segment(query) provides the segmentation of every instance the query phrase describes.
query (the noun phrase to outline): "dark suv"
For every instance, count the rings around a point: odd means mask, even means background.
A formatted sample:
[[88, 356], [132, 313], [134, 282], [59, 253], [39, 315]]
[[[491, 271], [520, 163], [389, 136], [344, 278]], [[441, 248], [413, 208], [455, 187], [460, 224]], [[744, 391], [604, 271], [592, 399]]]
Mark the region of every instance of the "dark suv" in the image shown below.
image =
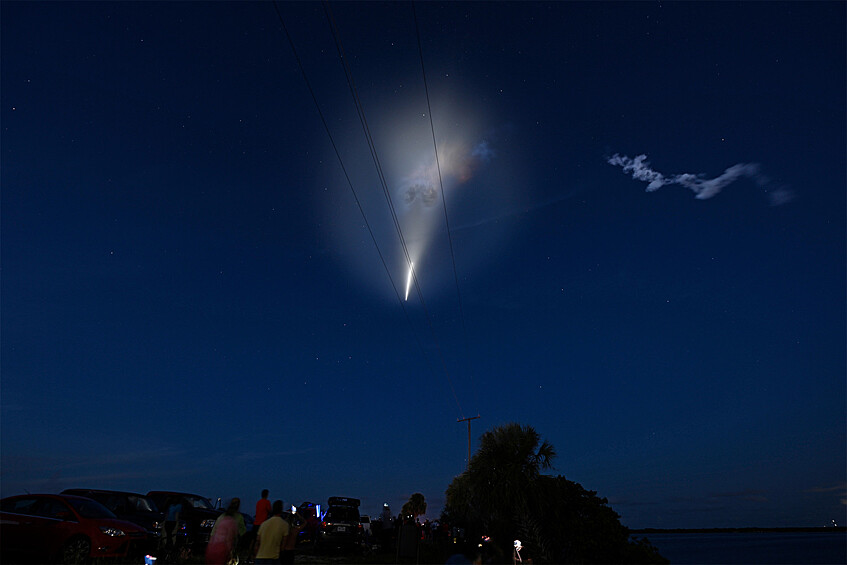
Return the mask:
[[361, 502], [357, 499], [344, 497], [330, 497], [328, 501], [328, 508], [323, 518], [317, 533], [317, 546], [348, 546], [358, 544], [361, 540], [362, 527], [359, 520], [359, 513], [358, 508]]
[[[210, 534], [216, 520], [223, 511], [216, 509], [209, 499], [199, 495], [187, 493], [168, 491], [150, 491], [146, 495], [154, 500], [155, 505], [165, 513], [165, 519], [167, 518], [168, 510], [172, 505], [181, 504], [182, 508], [180, 515], [179, 533], [177, 543], [186, 543], [196, 555], [201, 555], [209, 540]], [[161, 535], [166, 538], [166, 531]]]

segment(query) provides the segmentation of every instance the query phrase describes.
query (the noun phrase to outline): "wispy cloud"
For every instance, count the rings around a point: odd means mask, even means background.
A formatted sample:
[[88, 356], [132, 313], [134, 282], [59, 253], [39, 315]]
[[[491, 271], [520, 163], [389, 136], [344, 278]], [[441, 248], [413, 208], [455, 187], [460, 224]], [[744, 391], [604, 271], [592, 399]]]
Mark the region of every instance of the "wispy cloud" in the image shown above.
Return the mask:
[[158, 447], [115, 450], [92, 454], [81, 453], [65, 454], [52, 453], [48, 454], [36, 453], [24, 455], [2, 453], [2, 466], [0, 470], [0, 491], [4, 496], [30, 491], [58, 492], [65, 488], [95, 484], [102, 485], [117, 485], [145, 478], [186, 476], [196, 472], [194, 465], [186, 466], [187, 452], [166, 446]]
[[847, 483], [841, 483], [836, 485], [821, 487], [815, 487], [807, 489], [803, 492], [816, 493], [847, 492]]
[[267, 452], [262, 452], [250, 451], [241, 453], [237, 455], [237, 458], [241, 460], [256, 460], [279, 457], [290, 457], [304, 455], [324, 450], [317, 448], [303, 448], [305, 449]]
[[63, 476], [56, 472], [52, 476], [45, 478], [36, 478], [19, 481], [21, 485], [38, 488], [52, 485], [54, 491], [69, 485], [76, 486], [83, 484], [105, 483], [128, 479], [138, 479], [156, 477], [187, 476], [197, 472], [192, 468], [168, 468], [166, 469], [148, 469], [107, 473], [80, 474]]
[[94, 454], [52, 455], [31, 455], [3, 454], [3, 474], [10, 469], [27, 469], [29, 473], [34, 469], [55, 471], [70, 471], [80, 468], [101, 468], [105, 466], [117, 467], [142, 463], [146, 464], [173, 459], [177, 459], [186, 456], [186, 452], [169, 447], [157, 447], [148, 449], [130, 449], [123, 451], [111, 450], [107, 452]]
[[765, 491], [750, 489], [743, 489], [745, 490], [738, 491], [715, 493], [709, 496], [716, 498], [722, 498], [737, 499], [755, 502], [769, 502], [769, 499], [766, 495]]
[[610, 497], [607, 499], [610, 506], [614, 507], [630, 507], [653, 506], [657, 506], [660, 504], [655, 501], [633, 500], [626, 498]]
[[646, 155], [642, 154], [633, 158], [623, 155], [616, 154], [606, 159], [609, 164], [622, 167], [623, 171], [631, 174], [633, 179], [639, 180], [648, 183], [646, 191], [653, 192], [664, 186], [671, 184], [677, 184], [689, 189], [695, 193], [695, 198], [703, 200], [713, 197], [729, 184], [743, 177], [752, 179], [759, 187], [765, 191], [771, 205], [775, 206], [783, 204], [793, 199], [793, 192], [786, 187], [774, 185], [770, 179], [762, 174], [759, 165], [755, 163], [739, 163], [727, 168], [720, 176], [710, 179], [701, 174], [686, 173], [671, 175], [666, 175], [651, 168]]
[[839, 502], [843, 505], [847, 506], [847, 483], [841, 483], [831, 486], [823, 486], [810, 488], [802, 491], [808, 493], [816, 493], [833, 494], [839, 497]]

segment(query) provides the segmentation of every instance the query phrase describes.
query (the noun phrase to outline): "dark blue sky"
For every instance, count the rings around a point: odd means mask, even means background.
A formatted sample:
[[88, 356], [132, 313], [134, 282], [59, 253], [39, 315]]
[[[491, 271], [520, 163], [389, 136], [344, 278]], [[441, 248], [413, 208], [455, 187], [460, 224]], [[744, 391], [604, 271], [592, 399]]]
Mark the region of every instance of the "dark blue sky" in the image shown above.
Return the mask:
[[[411, 4], [330, 4], [420, 287], [403, 302], [408, 271], [323, 8], [319, 3], [279, 5], [349, 177], [348, 184], [271, 3], [2, 3], [2, 495], [88, 486], [143, 491], [172, 488], [254, 504], [262, 487], [289, 504], [337, 495], [361, 497], [366, 513], [388, 501], [396, 511], [412, 492], [422, 492], [437, 516], [448, 484], [466, 465], [466, 427], [456, 419], [479, 414], [472, 436], [511, 420], [534, 427], [558, 449], [555, 471], [606, 497], [630, 527], [817, 526], [845, 520], [847, 493], [845, 342], [845, 3], [422, 3], [416, 7], [451, 236], [448, 240]], [[622, 160], [648, 155], [632, 170], [608, 162], [617, 153]], [[718, 195], [695, 194], [723, 175]], [[380, 249], [378, 254], [355, 200], [351, 184]]]

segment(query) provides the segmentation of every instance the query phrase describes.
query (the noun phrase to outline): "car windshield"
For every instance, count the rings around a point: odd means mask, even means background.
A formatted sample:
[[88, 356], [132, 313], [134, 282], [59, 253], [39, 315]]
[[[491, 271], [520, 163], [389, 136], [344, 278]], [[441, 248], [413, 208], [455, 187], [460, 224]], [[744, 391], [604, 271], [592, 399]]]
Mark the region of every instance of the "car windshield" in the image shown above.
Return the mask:
[[152, 499], [148, 497], [129, 495], [128, 498], [131, 507], [140, 512], [157, 512], [159, 511]]
[[82, 517], [89, 518], [116, 518], [115, 514], [98, 502], [90, 499], [76, 498], [68, 498], [67, 500]]
[[0, 509], [4, 512], [27, 514], [33, 514], [38, 499], [34, 498], [9, 498], [3, 500], [0, 504]]
[[336, 507], [328, 510], [325, 517], [325, 521], [330, 522], [358, 522], [359, 519], [358, 510], [354, 508], [342, 507]]
[[197, 508], [203, 509], [214, 510], [213, 506], [209, 500], [203, 497], [197, 496], [185, 496], [185, 499], [190, 503], [192, 507]]

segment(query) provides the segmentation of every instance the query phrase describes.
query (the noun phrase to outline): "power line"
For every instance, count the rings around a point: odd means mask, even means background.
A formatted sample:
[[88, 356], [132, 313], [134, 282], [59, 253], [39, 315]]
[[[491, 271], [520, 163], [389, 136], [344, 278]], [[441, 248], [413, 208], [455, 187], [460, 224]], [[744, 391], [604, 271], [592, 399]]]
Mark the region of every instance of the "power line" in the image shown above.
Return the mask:
[[[428, 86], [425, 69], [421, 38], [414, 0], [411, 4], [414, 20], [421, 67], [433, 144], [439, 180], [446, 227], [453, 270], [464, 340], [466, 363], [469, 358], [468, 336], [466, 322], [461, 295], [452, 237], [447, 210], [446, 200], [439, 158]], [[472, 389], [476, 396], [476, 388], [473, 384], [473, 371], [468, 367], [472, 385]]]
[[411, 268], [412, 262], [393, 203], [388, 186], [365, 115], [363, 104], [359, 95], [351, 69], [344, 54], [343, 48], [334, 18], [327, 2], [322, 2], [333, 36], [339, 56], [357, 111], [380, 182], [405, 258], [410, 267], [410, 271], [430, 330], [430, 334], [436, 346], [436, 350], [444, 372], [460, 412], [463, 416], [463, 411], [455, 390], [443, 353], [440, 343], [435, 333], [431, 318], [415, 271]]
[[362, 206], [340, 154], [317, 99], [287, 27], [277, 5], [276, 0], [272, 3], [274, 7], [302, 75], [318, 113], [351, 191], [382, 263], [394, 289], [399, 299], [399, 295], [375, 236], [365, 214]]
[[[388, 267], [352, 182], [326, 120], [293, 41], [277, 4], [276, 0], [274, 0], [273, 5], [276, 13], [293, 53], [303, 78], [340, 165], [361, 215], [389, 280], [415, 338], [422, 355], [429, 364], [429, 359], [426, 355], [414, 329], [402, 299]], [[460, 413], [464, 414], [457, 396], [437, 340], [433, 334], [451, 391]], [[367, 135], [374, 159], [378, 163], [372, 140], [366, 128]], [[379, 173], [384, 189], [387, 194], [387, 189], [381, 169], [377, 164]], [[423, 297], [416, 280], [416, 286], [423, 304]], [[400, 234], [404, 250], [408, 259], [408, 253], [405, 249], [405, 245]], [[429, 324], [431, 332], [433, 332], [431, 320]], [[364, 120], [364, 116], [361, 112], [360, 119]], [[395, 214], [392, 205], [392, 214]], [[399, 230], [399, 223], [396, 228]], [[427, 321], [429, 317], [427, 313]]]

